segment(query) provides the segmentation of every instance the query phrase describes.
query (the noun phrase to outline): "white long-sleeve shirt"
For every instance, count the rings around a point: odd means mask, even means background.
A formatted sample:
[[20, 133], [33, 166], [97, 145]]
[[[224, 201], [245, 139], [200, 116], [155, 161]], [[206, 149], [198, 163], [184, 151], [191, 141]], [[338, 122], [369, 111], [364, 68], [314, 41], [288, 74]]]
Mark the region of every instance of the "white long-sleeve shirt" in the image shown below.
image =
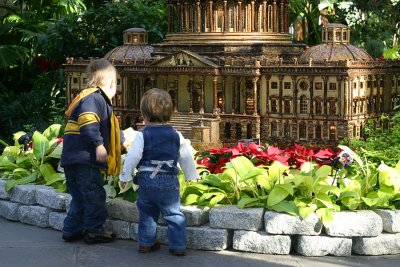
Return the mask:
[[[139, 131], [136, 135], [133, 144], [130, 148], [127, 154], [123, 167], [122, 172], [119, 178], [122, 182], [127, 182], [133, 179], [133, 173], [140, 161], [143, 153], [144, 145], [143, 133]], [[188, 141], [182, 135], [178, 130], [177, 132], [180, 139], [180, 147], [179, 151], [180, 155], [178, 159], [178, 163], [183, 171], [186, 180], [197, 180], [198, 176], [190, 145]]]

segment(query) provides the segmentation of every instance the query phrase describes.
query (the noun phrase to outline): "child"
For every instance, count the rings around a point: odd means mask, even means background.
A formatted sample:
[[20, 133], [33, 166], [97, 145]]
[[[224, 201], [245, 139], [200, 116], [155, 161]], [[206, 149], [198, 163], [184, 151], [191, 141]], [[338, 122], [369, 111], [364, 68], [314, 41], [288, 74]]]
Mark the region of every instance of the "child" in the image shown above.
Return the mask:
[[82, 91], [72, 102], [66, 112], [68, 119], [64, 135], [61, 165], [64, 169], [68, 191], [72, 197], [70, 208], [64, 221], [62, 238], [67, 242], [83, 238], [86, 243], [90, 244], [97, 243], [111, 242], [116, 238], [113, 233], [104, 231], [103, 226], [107, 216], [106, 205], [106, 195], [103, 185], [103, 176], [104, 170], [113, 175], [120, 175], [120, 140], [121, 136], [117, 119], [113, 113], [111, 100], [116, 92], [116, 68], [104, 58], [91, 61], [87, 68], [89, 88]]
[[156, 224], [161, 213], [168, 226], [167, 232], [169, 243], [170, 253], [179, 256], [184, 256], [186, 247], [186, 218], [180, 210], [180, 187], [177, 175], [179, 171], [176, 163], [179, 163], [187, 180], [196, 180], [198, 176], [190, 147], [180, 132], [176, 131], [173, 127], [167, 124], [172, 115], [173, 106], [171, 96], [164, 90], [154, 88], [145, 92], [142, 98], [140, 108], [146, 126], [138, 132], [132, 146], [128, 152], [120, 179], [123, 183], [131, 180], [134, 169], [139, 169], [134, 180], [139, 184], [139, 193], [137, 203], [139, 211], [139, 252], [144, 253], [154, 251], [160, 248], [160, 244], [156, 237]]

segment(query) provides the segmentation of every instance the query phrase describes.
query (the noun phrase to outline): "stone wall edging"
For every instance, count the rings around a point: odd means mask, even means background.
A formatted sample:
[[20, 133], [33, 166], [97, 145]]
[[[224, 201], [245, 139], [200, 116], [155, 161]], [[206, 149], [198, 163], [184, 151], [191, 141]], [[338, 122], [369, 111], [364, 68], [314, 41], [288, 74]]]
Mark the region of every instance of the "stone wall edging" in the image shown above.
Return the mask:
[[[180, 207], [187, 219], [187, 244], [189, 249], [210, 250], [223, 250], [231, 247], [235, 250], [267, 254], [299, 254], [305, 256], [322, 256], [326, 255], [347, 256], [352, 254], [365, 255], [383, 255], [400, 253], [400, 210], [354, 211], [335, 212], [333, 223], [325, 228], [314, 213], [305, 219], [295, 216], [266, 210], [262, 208], [252, 208], [240, 209], [235, 206], [221, 206], [210, 209], [206, 207], [188, 206]], [[58, 193], [51, 187], [40, 185], [18, 185], [8, 192], [5, 189], [5, 181], [0, 178], [0, 216], [12, 221], [16, 221], [41, 227], [48, 227], [60, 231], [62, 227], [72, 197], [66, 193]], [[114, 231], [119, 239], [129, 239], [137, 241], [138, 229], [138, 212], [136, 204], [116, 198], [107, 202], [108, 218], [104, 228]], [[161, 218], [158, 223], [158, 238], [163, 244], [168, 244], [167, 233], [167, 227]]]

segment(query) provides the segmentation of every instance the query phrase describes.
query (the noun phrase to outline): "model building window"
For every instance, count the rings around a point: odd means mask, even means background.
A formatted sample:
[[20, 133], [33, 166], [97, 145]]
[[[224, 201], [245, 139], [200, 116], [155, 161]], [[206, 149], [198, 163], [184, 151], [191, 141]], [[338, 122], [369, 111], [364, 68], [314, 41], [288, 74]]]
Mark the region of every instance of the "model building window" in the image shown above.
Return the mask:
[[78, 83], [78, 78], [76, 77], [73, 78], [73, 83], [76, 84]]
[[316, 82], [315, 85], [315, 90], [322, 90], [322, 82]]
[[271, 82], [271, 89], [278, 89], [278, 82]]
[[317, 115], [321, 115], [322, 113], [322, 103], [320, 99], [319, 99], [315, 101], [315, 114]]
[[367, 84], [367, 88], [371, 88], [372, 84], [372, 81], [368, 81]]
[[336, 126], [332, 125], [329, 127], [329, 140], [336, 140]]
[[370, 113], [372, 112], [372, 103], [371, 99], [367, 99], [367, 112]]
[[359, 101], [355, 100], [353, 102], [353, 113], [356, 114], [357, 114], [357, 102]]
[[83, 78], [83, 83], [86, 84], [87, 84], [87, 78]]
[[300, 80], [299, 86], [301, 90], [307, 90], [309, 87], [309, 85], [307, 81], [306, 80], [302, 80], [301, 82]]
[[384, 85], [384, 81], [382, 80], [380, 80], [380, 87], [383, 87]]
[[329, 89], [332, 90], [336, 90], [337, 86], [337, 84], [335, 83], [330, 83], [329, 85]]
[[290, 103], [291, 101], [287, 99], [285, 100], [284, 101], [284, 113], [289, 114], [291, 112], [290, 107]]
[[308, 102], [307, 97], [303, 95], [303, 96], [300, 97], [300, 113], [305, 114], [309, 113], [308, 112]]
[[226, 139], [230, 139], [231, 137], [231, 123], [227, 122], [225, 125], [224, 135]]
[[360, 82], [360, 89], [364, 89], [364, 82]]
[[400, 78], [397, 82], [397, 85], [400, 86]]
[[356, 89], [357, 87], [357, 82], [354, 82], [353, 85], [353, 89]]
[[307, 135], [306, 128], [306, 124], [304, 123], [300, 123], [299, 126], [299, 138], [302, 139], [306, 139], [306, 133]]
[[290, 129], [290, 125], [287, 121], [284, 125], [284, 136], [286, 137], [290, 137], [291, 135]]
[[277, 107], [277, 99], [273, 98], [275, 99], [271, 99], [271, 113], [276, 113], [278, 112]]
[[316, 125], [315, 128], [315, 139], [320, 139], [318, 140], [322, 139], [322, 134], [321, 127], [320, 125]]
[[336, 115], [336, 103], [332, 101], [330, 102], [329, 103], [329, 114], [332, 115]]
[[291, 82], [284, 82], [284, 89], [291, 89]]
[[276, 122], [271, 122], [271, 136], [273, 137], [277, 137], [278, 135], [278, 127]]
[[359, 111], [361, 114], [364, 113], [365, 100], [361, 100], [359, 106]]
[[241, 125], [240, 123], [236, 123], [236, 139], [241, 139], [242, 137], [242, 132]]

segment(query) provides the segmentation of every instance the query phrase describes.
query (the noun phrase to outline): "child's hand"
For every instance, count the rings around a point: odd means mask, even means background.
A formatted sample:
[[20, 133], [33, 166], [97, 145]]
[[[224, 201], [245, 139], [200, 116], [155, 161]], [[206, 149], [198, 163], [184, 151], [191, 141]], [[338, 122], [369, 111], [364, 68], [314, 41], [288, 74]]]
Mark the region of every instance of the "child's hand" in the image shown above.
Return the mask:
[[105, 145], [100, 145], [96, 147], [96, 161], [99, 162], [107, 162], [107, 151], [105, 147], [103, 146]]

